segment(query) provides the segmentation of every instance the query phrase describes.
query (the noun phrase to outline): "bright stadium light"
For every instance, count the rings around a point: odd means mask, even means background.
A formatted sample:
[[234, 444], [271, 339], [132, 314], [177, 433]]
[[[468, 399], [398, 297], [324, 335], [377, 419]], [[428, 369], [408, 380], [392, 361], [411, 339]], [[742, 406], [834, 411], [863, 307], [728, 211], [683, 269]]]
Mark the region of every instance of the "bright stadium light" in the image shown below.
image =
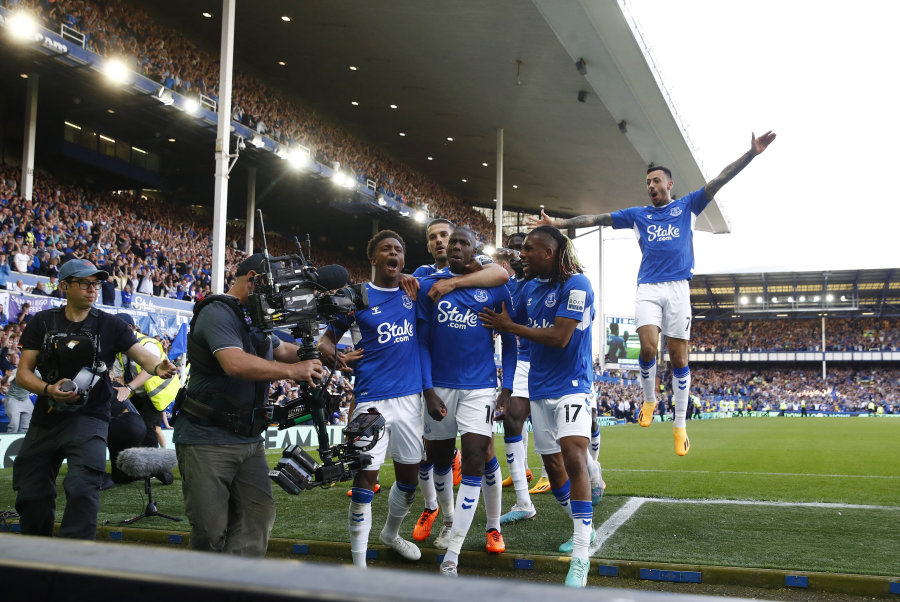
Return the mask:
[[806, 301], [806, 297], [802, 295], [799, 298], [799, 302], [801, 303], [805, 303]]
[[424, 212], [420, 210], [417, 210], [414, 215], [414, 218], [416, 222], [422, 223], [426, 220], [426, 216]]
[[262, 136], [257, 133], [252, 136], [249, 141], [251, 145], [252, 145], [256, 148], [260, 148], [266, 145]]
[[193, 115], [199, 112], [200, 106], [199, 99], [192, 97], [190, 97], [185, 100], [184, 106], [184, 110], [188, 113]]
[[106, 61], [103, 71], [106, 76], [112, 83], [119, 84], [125, 83], [128, 81], [130, 72], [124, 61], [117, 58], [113, 58]]
[[483, 254], [488, 256], [492, 256], [496, 251], [495, 247], [491, 245], [488, 245], [483, 248]]
[[23, 41], [33, 41], [38, 31], [38, 23], [36, 19], [28, 13], [24, 12], [17, 12], [9, 21], [9, 28], [12, 35], [15, 39]]
[[756, 298], [756, 302], [757, 304], [761, 304], [765, 301], [764, 300], [762, 296], [757, 296]]
[[174, 102], [174, 98], [173, 94], [171, 90], [163, 86], [159, 88], [155, 96], [163, 105], [168, 106], [172, 105]]
[[286, 157], [285, 157], [291, 166], [299, 169], [307, 166], [310, 162], [310, 155], [308, 151], [301, 148], [294, 148], [287, 151]]
[[740, 304], [743, 305], [747, 305], [749, 302], [749, 300], [747, 296], [742, 296], [740, 299]]
[[795, 301], [793, 296], [789, 296], [788, 298], [788, 302], [790, 303], [794, 303]]
[[841, 303], [842, 302], [846, 302], [847, 301], [847, 297], [844, 295], [843, 294], [840, 298]]
[[815, 295], [813, 298], [813, 301], [817, 303], [820, 302], [821, 298], [819, 295]]
[[388, 204], [387, 203], [383, 195], [379, 195], [378, 200], [378, 205], [381, 206], [385, 206]]
[[774, 303], [778, 303], [778, 299], [777, 296], [773, 296], [771, 299], [771, 302]]
[[826, 302], [830, 303], [834, 301], [834, 297], [832, 294], [828, 294], [826, 297]]

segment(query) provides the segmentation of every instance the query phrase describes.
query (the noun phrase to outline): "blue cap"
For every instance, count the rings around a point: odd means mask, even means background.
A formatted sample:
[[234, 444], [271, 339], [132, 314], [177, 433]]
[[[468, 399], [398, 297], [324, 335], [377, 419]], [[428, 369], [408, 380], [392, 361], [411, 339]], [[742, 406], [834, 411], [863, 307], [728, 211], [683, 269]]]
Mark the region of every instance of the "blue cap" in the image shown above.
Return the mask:
[[90, 261], [83, 259], [71, 259], [61, 266], [59, 273], [59, 280], [63, 281], [73, 277], [80, 278], [95, 276], [100, 280], [107, 280], [108, 274], [106, 271], [100, 270]]

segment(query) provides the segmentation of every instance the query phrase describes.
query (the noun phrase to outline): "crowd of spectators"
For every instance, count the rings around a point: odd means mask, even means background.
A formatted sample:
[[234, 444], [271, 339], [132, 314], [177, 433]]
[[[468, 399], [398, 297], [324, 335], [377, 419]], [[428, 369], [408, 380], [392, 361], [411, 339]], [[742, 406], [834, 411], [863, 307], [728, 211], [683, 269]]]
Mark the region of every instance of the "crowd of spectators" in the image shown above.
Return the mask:
[[[61, 264], [73, 258], [86, 258], [109, 272], [110, 277], [101, 290], [101, 303], [113, 306], [116, 290], [120, 290], [122, 307], [130, 306], [132, 295], [138, 293], [190, 301], [201, 299], [211, 292], [211, 219], [192, 210], [130, 192], [97, 192], [63, 184], [41, 170], [36, 174], [31, 202], [18, 197], [18, 168], [0, 164], [0, 288], [34, 294], [59, 295], [56, 278]], [[316, 249], [318, 263], [339, 263], [348, 267], [352, 281], [367, 281], [370, 271], [364, 262], [327, 249]], [[235, 267], [242, 259], [243, 229], [235, 226], [226, 230], [226, 288], [231, 284]], [[284, 237], [269, 234], [270, 250], [273, 254], [284, 254], [295, 249]], [[27, 290], [15, 273], [29, 273], [50, 277], [48, 282]]]
[[[692, 365], [691, 370], [691, 391], [694, 402], [705, 411], [731, 409], [731, 402], [740, 401], [744, 408], [758, 411], [779, 409], [783, 401], [792, 410], [798, 410], [804, 401], [808, 411], [867, 412], [872, 404], [886, 413], [900, 413], [900, 368], [871, 365], [828, 367], [826, 380], [822, 379], [821, 367], [807, 367], [772, 365], [748, 368], [743, 365]], [[639, 381], [623, 373], [613, 380], [609, 378], [595, 382], [594, 386], [603, 414], [634, 422], [644, 397]], [[671, 408], [671, 373], [663, 374], [661, 382], [665, 385], [665, 395], [660, 398], [664, 413]]]
[[[783, 320], [769, 319], [745, 320], [741, 321], [705, 320], [695, 322], [691, 334], [691, 352], [737, 352], [822, 351], [822, 327], [820, 318]], [[827, 317], [825, 324], [825, 351], [867, 351], [871, 350], [900, 351], [900, 318], [892, 317], [881, 318], [871, 317], [837, 318]]]
[[[233, 78], [232, 119], [287, 146], [299, 144], [311, 149], [317, 161], [351, 171], [358, 182], [374, 181], [377, 192], [408, 206], [471, 228], [485, 241], [493, 237], [493, 226], [487, 218], [444, 188], [393, 158], [376, 146], [362, 141], [326, 118], [248, 73], [235, 69]], [[85, 48], [101, 55], [120, 57], [130, 60], [132, 69], [184, 95], [200, 94], [218, 101], [218, 57], [196, 45], [188, 36], [158, 23], [137, 6], [114, 0], [21, 0], [15, 4], [28, 6], [38, 12], [48, 28], [58, 31], [63, 24], [85, 34]]]

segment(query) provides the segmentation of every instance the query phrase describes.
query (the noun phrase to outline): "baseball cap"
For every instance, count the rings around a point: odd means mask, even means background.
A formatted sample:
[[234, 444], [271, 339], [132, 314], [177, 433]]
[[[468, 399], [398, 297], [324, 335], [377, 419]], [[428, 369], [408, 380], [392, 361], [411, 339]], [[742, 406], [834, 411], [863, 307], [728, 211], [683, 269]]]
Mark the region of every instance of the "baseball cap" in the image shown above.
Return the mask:
[[239, 265], [236, 272], [236, 277], [244, 276], [251, 271], [258, 273], [262, 273], [266, 264], [264, 253], [260, 252], [261, 253], [256, 253], [248, 257], [243, 261]]
[[133, 317], [129, 314], [124, 312], [116, 314], [119, 319], [128, 325], [132, 327], [136, 327]]
[[100, 270], [90, 261], [82, 259], [72, 259], [63, 264], [59, 271], [59, 280], [66, 280], [73, 277], [82, 278], [93, 276], [97, 276], [99, 280], [105, 280], [109, 277], [106, 271]]

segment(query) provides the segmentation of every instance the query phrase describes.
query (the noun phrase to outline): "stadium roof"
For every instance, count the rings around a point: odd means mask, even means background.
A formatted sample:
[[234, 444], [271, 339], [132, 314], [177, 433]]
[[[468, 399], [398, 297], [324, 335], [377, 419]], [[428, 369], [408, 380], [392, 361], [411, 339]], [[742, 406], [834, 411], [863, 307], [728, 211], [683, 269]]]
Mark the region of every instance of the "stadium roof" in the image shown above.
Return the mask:
[[695, 316], [708, 318], [735, 317], [747, 318], [830, 315], [855, 315], [900, 316], [900, 269], [874, 269], [809, 272], [752, 273], [696, 275], [691, 282], [691, 301]]
[[[236, 0], [235, 58], [239, 69], [248, 69], [403, 161], [474, 204], [490, 206], [495, 196], [496, 128], [504, 128], [504, 207], [537, 210], [541, 204], [560, 214], [601, 213], [645, 202], [644, 167], [650, 163], [670, 166], [682, 193], [699, 187], [706, 181], [625, 16], [616, 2], [556, 2], [552, 0], [394, 0], [386, 4], [362, 0], [334, 2], [281, 2], [274, 0]], [[221, 2], [217, 0], [159, 0], [139, 5], [219, 53]], [[726, 233], [729, 227], [717, 204], [712, 203], [698, 221], [698, 229]], [[583, 57], [587, 75], [582, 75], [574, 64]], [[584, 103], [577, 99], [581, 90], [587, 92]]]

